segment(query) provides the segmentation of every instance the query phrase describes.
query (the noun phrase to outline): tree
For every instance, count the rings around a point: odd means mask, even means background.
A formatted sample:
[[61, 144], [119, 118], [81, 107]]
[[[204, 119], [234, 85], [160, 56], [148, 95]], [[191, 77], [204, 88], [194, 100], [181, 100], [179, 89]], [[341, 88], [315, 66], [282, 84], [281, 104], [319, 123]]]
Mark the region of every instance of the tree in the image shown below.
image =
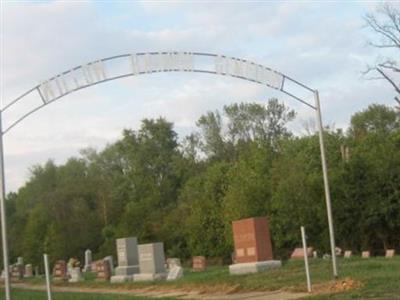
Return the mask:
[[382, 105], [372, 104], [367, 109], [360, 112], [356, 113], [352, 116], [349, 130], [349, 134], [355, 138], [359, 138], [366, 135], [370, 133], [385, 135], [393, 133], [400, 129], [400, 115], [390, 108], [386, 106]]
[[186, 183], [181, 193], [179, 209], [181, 217], [185, 216], [183, 231], [189, 250], [192, 255], [219, 256], [228, 256], [232, 248], [227, 242], [225, 238], [226, 227], [223, 218], [223, 199], [226, 192], [227, 184], [227, 172], [230, 166], [228, 162], [216, 162], [208, 166], [207, 170], [192, 178]]
[[271, 147], [276, 148], [279, 140], [290, 135], [286, 127], [287, 123], [293, 120], [295, 116], [295, 112], [286, 107], [284, 104], [279, 102], [276, 98], [268, 99], [267, 105], [262, 105], [255, 103], [248, 103], [232, 104], [224, 107], [224, 113], [228, 119], [228, 133], [230, 140], [233, 144], [237, 144], [239, 142], [245, 142], [257, 140], [269, 144]]
[[400, 56], [400, 9], [398, 4], [385, 3], [379, 6], [375, 14], [367, 14], [365, 17], [366, 26], [376, 34], [377, 38], [376, 40], [370, 42], [370, 45], [387, 53], [394, 57], [386, 57], [382, 58], [373, 66], [368, 68], [367, 73], [373, 71], [379, 74], [378, 78], [386, 80], [394, 89], [397, 94], [395, 97], [395, 101], [399, 104], [398, 108], [400, 111], [400, 64], [399, 60]]
[[221, 158], [224, 156], [226, 147], [223, 136], [223, 129], [222, 118], [219, 112], [218, 111], [214, 112], [207, 112], [207, 114], [200, 117], [196, 124], [200, 128], [201, 132], [201, 137], [199, 144], [202, 150], [208, 157]]
[[215, 160], [222, 159], [235, 159], [235, 155], [253, 141], [257, 142], [277, 150], [279, 141], [291, 135], [286, 127], [287, 123], [293, 120], [295, 116], [295, 112], [291, 110], [274, 98], [268, 100], [266, 105], [262, 105], [257, 103], [235, 103], [230, 105], [224, 106], [222, 114], [218, 111], [213, 112], [209, 112], [205, 115], [201, 116], [197, 122], [200, 131], [195, 135], [188, 136], [186, 144], [192, 148], [186, 146], [187, 152], [193, 152], [193, 146], [198, 145], [200, 149], [207, 157]]
[[129, 235], [133, 234], [144, 241], [150, 241], [156, 239], [161, 239], [163, 219], [169, 211], [175, 208], [179, 190], [186, 168], [180, 164], [183, 159], [178, 147], [177, 135], [173, 128], [173, 124], [162, 118], [155, 120], [143, 119], [140, 131], [125, 130], [122, 139], [116, 143], [122, 153], [124, 164], [124, 176], [126, 184], [123, 188], [128, 191], [127, 195], [128, 199], [124, 207], [123, 213], [119, 221], [119, 227], [118, 234], [123, 235]]
[[[344, 207], [353, 212], [351, 217], [355, 222], [344, 221], [348, 224], [347, 231], [361, 230], [360, 234], [363, 238], [358, 241], [358, 245], [375, 249], [384, 249], [395, 247], [399, 241], [397, 233], [400, 229], [400, 179], [400, 117], [394, 110], [382, 105], [371, 105], [365, 110], [354, 115], [351, 119], [351, 127], [348, 142], [350, 149], [350, 159], [345, 168], [343, 175], [343, 186], [345, 190]], [[349, 214], [344, 211], [340, 211], [341, 218]]]

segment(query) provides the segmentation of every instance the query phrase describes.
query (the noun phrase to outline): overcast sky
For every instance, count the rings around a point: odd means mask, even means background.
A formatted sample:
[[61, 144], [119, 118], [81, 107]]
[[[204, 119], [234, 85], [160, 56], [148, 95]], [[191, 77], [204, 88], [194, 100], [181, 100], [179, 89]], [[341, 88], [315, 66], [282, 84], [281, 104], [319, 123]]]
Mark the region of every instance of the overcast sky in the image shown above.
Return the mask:
[[[336, 128], [345, 128], [352, 114], [367, 107], [371, 102], [394, 106], [394, 92], [385, 82], [365, 80], [361, 74], [368, 63], [373, 63], [378, 55], [377, 51], [367, 46], [366, 40], [371, 37], [364, 27], [363, 16], [375, 8], [376, 2], [325, 1], [255, 2], [220, 1], [216, 3], [203, 1], [182, 2], [84, 1], [3, 1], [1, 14], [2, 54], [2, 100], [4, 105], [47, 78], [81, 64], [112, 55], [150, 51], [200, 51], [229, 55], [252, 60], [295, 78], [320, 91], [324, 122]], [[178, 73], [166, 73], [126, 78], [91, 87], [71, 94], [35, 113], [4, 136], [7, 191], [16, 191], [29, 177], [29, 167], [53, 159], [60, 164], [69, 157], [78, 155], [80, 148], [93, 147], [99, 149], [119, 138], [123, 128], [137, 129], [141, 119], [162, 116], [175, 123], [175, 129], [181, 137], [194, 130], [196, 120], [207, 111], [219, 109], [232, 102], [255, 101], [262, 103], [271, 97], [277, 97], [298, 112], [298, 118], [290, 127], [299, 134], [304, 133], [303, 124], [313, 118], [314, 112], [296, 101], [265, 87], [238, 79], [204, 74]], [[11, 116], [4, 114], [4, 123], [10, 122]]]

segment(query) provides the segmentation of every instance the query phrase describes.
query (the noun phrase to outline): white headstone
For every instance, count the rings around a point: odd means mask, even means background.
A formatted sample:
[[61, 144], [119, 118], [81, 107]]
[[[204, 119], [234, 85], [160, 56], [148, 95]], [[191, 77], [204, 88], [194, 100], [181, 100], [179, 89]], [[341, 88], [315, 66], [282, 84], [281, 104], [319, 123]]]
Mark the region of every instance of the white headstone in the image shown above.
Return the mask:
[[183, 268], [179, 266], [173, 266], [169, 271], [167, 277], [167, 281], [171, 281], [179, 279], [183, 277]]
[[327, 260], [331, 259], [331, 255], [329, 254], [327, 254], [325, 253], [322, 258], [326, 260]]
[[173, 267], [178, 266], [180, 267], [181, 266], [181, 262], [179, 258], [168, 258], [167, 261], [167, 267], [168, 269], [172, 269]]
[[25, 264], [25, 269], [24, 276], [25, 278], [29, 278], [33, 276], [33, 268], [31, 264], [27, 264], [26, 266]]
[[83, 271], [86, 272], [91, 272], [92, 270], [91, 271], [92, 257], [92, 253], [90, 249], [87, 249], [85, 252], [85, 263]]
[[78, 282], [83, 280], [83, 279], [80, 268], [78, 267], [75, 267], [73, 268], [70, 269], [69, 277], [70, 275], [69, 282]]

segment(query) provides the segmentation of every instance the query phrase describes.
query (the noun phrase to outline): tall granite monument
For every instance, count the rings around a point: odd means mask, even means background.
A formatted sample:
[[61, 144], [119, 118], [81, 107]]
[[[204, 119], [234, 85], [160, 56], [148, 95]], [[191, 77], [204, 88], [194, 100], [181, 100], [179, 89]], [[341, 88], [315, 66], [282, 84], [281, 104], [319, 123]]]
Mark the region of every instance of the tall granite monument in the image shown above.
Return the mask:
[[121, 238], [116, 241], [117, 250], [118, 266], [115, 270], [115, 276], [111, 276], [111, 282], [124, 282], [132, 280], [132, 275], [139, 273], [138, 258], [138, 246], [136, 237], [131, 237], [127, 238]]
[[160, 242], [158, 243], [143, 244], [138, 246], [139, 254], [139, 258], [140, 274], [136, 274], [132, 277], [134, 281], [150, 281], [154, 280], [165, 279], [167, 275], [165, 267], [165, 259], [163, 243]]
[[235, 264], [230, 265], [229, 268], [230, 274], [239, 274], [254, 273], [281, 266], [281, 261], [273, 260], [273, 255], [270, 235], [268, 223], [267, 219], [264, 217], [258, 217], [256, 218], [252, 218], [244, 219], [232, 222], [235, 251]]

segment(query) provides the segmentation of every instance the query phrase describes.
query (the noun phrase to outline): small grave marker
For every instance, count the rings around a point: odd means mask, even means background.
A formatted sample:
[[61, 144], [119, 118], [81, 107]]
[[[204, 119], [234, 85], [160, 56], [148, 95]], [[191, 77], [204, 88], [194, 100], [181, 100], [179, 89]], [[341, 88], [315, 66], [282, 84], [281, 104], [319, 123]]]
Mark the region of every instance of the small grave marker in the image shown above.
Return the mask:
[[167, 281], [173, 281], [179, 279], [183, 277], [183, 268], [180, 266], [173, 266], [169, 271], [167, 277]]
[[79, 267], [72, 267], [74, 268], [70, 269], [69, 274], [70, 275], [69, 282], [75, 283], [76, 282], [82, 281], [83, 279], [81, 271]]
[[180, 267], [181, 266], [181, 262], [179, 258], [169, 258], [166, 260], [167, 266], [168, 269], [172, 269], [173, 267], [178, 266]]
[[[291, 259], [304, 259], [304, 252], [303, 248], [295, 248], [291, 255]], [[308, 247], [307, 250], [307, 257], [311, 258], [313, 255], [313, 247]]]
[[370, 251], [362, 251], [362, 253], [361, 257], [364, 258], [370, 258]]
[[97, 261], [96, 262], [96, 269], [97, 275], [96, 280], [103, 281], [109, 281], [111, 277], [111, 271], [109, 262], [105, 260], [99, 260]]
[[23, 278], [24, 274], [24, 266], [20, 264], [15, 264], [11, 266], [11, 278], [19, 280]]
[[67, 272], [67, 265], [65, 261], [63, 260], [57, 260], [53, 269], [53, 276], [54, 280], [66, 280], [68, 279]]
[[344, 258], [351, 258], [352, 254], [352, 251], [350, 250], [346, 250], [344, 253]]
[[25, 269], [24, 276], [25, 278], [29, 278], [33, 277], [33, 268], [31, 264], [27, 264], [26, 266], [25, 264]]
[[96, 268], [97, 262], [98, 261], [92, 261], [90, 265], [90, 268], [91, 272], [97, 272]]
[[70, 258], [67, 264], [67, 275], [69, 276], [74, 268], [80, 268], [80, 263], [78, 259], [76, 258]]
[[24, 262], [23, 257], [18, 257], [17, 260], [17, 264], [20, 265], [24, 265]]
[[205, 271], [207, 267], [207, 261], [205, 257], [203, 256], [194, 256], [192, 259], [192, 265], [193, 271]]
[[35, 277], [39, 277], [40, 275], [39, 266], [35, 266], [34, 270], [35, 274]]
[[108, 262], [110, 266], [110, 268], [111, 272], [114, 268], [114, 266], [113, 257], [111, 256], [107, 256], [102, 259]]
[[386, 258], [393, 258], [395, 255], [395, 249], [387, 249], [385, 255]]

